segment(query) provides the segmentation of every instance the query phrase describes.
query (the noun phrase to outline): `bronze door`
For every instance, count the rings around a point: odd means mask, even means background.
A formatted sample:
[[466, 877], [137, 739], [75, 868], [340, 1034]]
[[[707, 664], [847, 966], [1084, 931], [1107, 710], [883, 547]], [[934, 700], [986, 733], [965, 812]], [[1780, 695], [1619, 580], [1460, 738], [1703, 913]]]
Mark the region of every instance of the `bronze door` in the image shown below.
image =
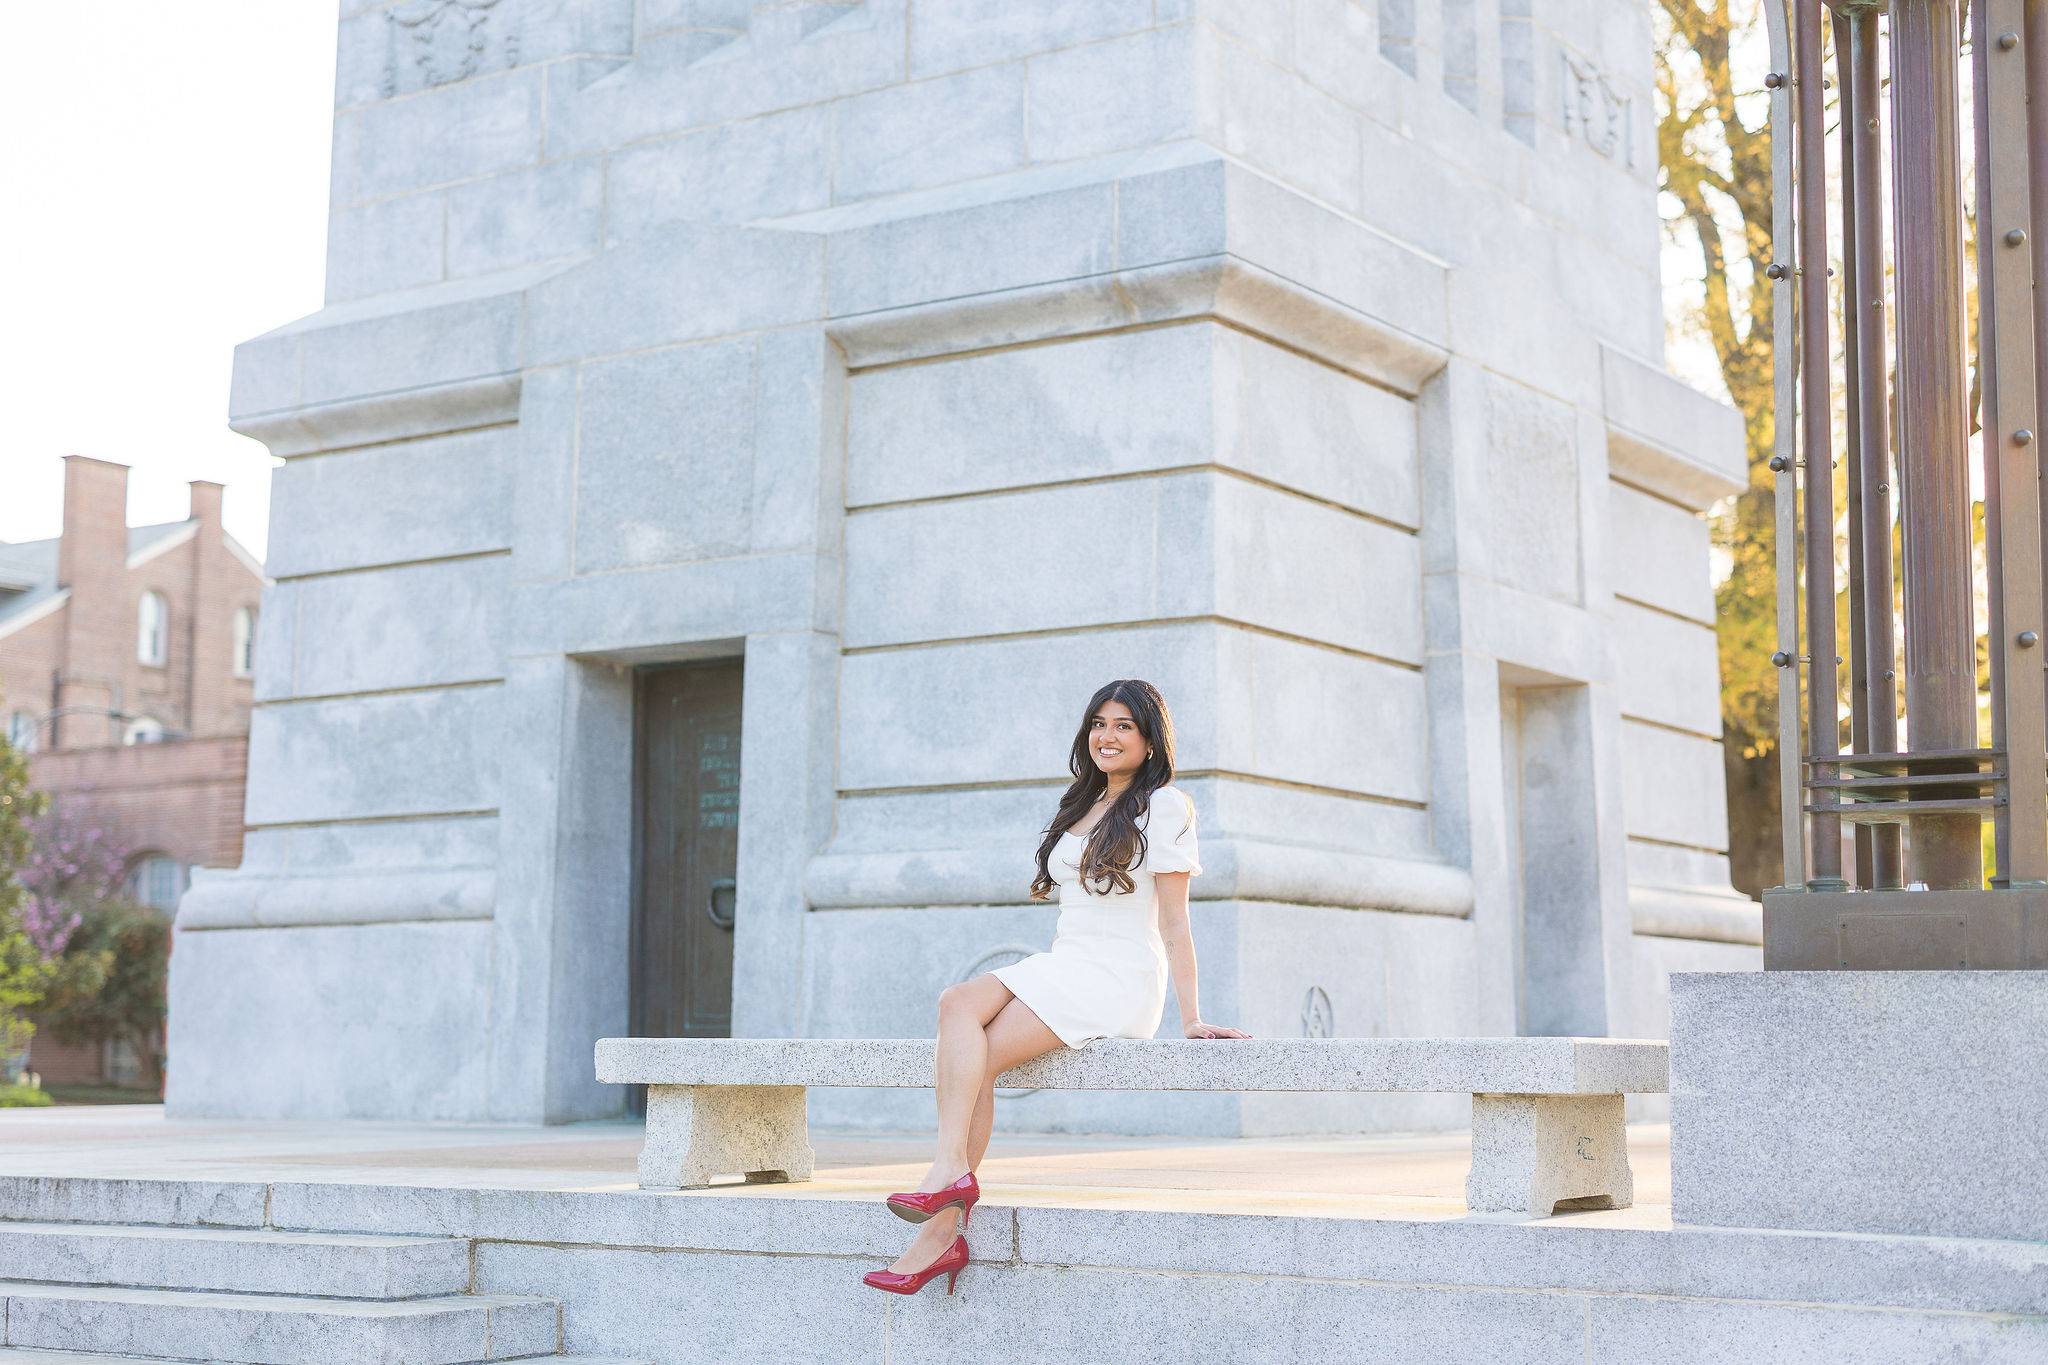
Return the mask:
[[635, 793], [635, 897], [632, 952], [632, 1033], [639, 1037], [724, 1037], [730, 1034], [741, 733], [741, 663], [735, 660], [641, 670], [636, 680]]

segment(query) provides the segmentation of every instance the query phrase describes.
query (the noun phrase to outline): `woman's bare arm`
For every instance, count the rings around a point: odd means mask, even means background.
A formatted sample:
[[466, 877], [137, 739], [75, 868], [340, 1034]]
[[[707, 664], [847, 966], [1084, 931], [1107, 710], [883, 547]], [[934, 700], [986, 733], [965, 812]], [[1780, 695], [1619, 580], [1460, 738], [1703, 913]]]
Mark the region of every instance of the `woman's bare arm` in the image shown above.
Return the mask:
[[1186, 873], [1162, 873], [1155, 877], [1159, 926], [1179, 1004], [1184, 1035], [1190, 1038], [1246, 1038], [1251, 1036], [1239, 1030], [1205, 1024], [1200, 1016], [1197, 965], [1188, 909], [1190, 876]]

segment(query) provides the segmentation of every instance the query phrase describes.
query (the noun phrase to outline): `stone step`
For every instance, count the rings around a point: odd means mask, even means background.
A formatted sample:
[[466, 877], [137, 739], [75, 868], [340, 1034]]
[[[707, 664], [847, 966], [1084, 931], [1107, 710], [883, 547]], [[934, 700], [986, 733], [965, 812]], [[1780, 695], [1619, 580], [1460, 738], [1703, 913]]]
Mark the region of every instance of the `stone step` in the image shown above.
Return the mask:
[[366, 1299], [408, 1299], [464, 1293], [469, 1285], [469, 1244], [467, 1239], [295, 1232], [240, 1228], [123, 1226], [70, 1223], [0, 1222], [0, 1280], [106, 1286], [305, 1295]]
[[459, 1365], [552, 1354], [559, 1349], [559, 1310], [555, 1300], [513, 1295], [463, 1295], [383, 1301], [111, 1287], [67, 1286], [0, 1281], [8, 1346], [249, 1365]]

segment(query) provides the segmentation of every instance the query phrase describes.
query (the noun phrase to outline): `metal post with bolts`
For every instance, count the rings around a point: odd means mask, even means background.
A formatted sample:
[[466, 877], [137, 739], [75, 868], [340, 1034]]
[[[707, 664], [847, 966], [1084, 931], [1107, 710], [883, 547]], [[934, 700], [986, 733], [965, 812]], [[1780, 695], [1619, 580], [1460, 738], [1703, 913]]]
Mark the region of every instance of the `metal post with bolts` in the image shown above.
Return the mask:
[[[1896, 659], [1894, 636], [1892, 533], [1886, 318], [1883, 295], [1885, 223], [1881, 134], [1878, 13], [1874, 7], [1860, 7], [1844, 16], [1849, 39], [1841, 103], [1849, 149], [1844, 161], [1846, 257], [1845, 286], [1845, 334], [1856, 459], [1851, 474], [1858, 507], [1862, 595], [1860, 652], [1866, 684], [1862, 693], [1864, 738], [1854, 746], [1860, 753], [1887, 754], [1898, 750]], [[1869, 835], [1870, 866], [1858, 883], [1867, 888], [1894, 889], [1904, 886], [1901, 829], [1897, 824], [1862, 824]]]
[[[1907, 496], [1902, 505], [1901, 540], [1905, 581], [1905, 691], [1911, 753], [1960, 753], [1978, 749], [1967, 396], [1964, 349], [1957, 13], [1955, 0], [1908, 0], [1893, 7], [1890, 20], [1898, 349], [1899, 459]], [[1911, 818], [1913, 877], [1931, 888], [1979, 888], [1984, 884], [1978, 814], [1921, 813]]]
[[[1825, 124], [1822, 48], [1824, 13], [1823, 0], [1795, 0], [1793, 44], [1799, 163], [1796, 172], [1798, 256], [1798, 303], [1801, 447], [1805, 465], [1805, 605], [1809, 663], [1807, 689], [1807, 750], [1817, 778], [1833, 776], [1825, 760], [1839, 753], [1839, 665], [1836, 645], [1832, 415], [1829, 330]], [[1809, 891], [1847, 891], [1842, 873], [1839, 817], [1817, 813], [1811, 821]]]

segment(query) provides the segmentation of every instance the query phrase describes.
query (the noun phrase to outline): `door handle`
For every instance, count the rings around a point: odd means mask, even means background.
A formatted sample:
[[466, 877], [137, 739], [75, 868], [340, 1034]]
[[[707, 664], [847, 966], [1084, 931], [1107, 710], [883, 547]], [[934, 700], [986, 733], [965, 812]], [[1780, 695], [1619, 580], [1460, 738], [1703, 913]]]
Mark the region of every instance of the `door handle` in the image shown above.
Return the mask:
[[736, 883], [733, 878], [713, 880], [705, 909], [707, 916], [714, 925], [729, 930], [734, 927], [735, 915]]

